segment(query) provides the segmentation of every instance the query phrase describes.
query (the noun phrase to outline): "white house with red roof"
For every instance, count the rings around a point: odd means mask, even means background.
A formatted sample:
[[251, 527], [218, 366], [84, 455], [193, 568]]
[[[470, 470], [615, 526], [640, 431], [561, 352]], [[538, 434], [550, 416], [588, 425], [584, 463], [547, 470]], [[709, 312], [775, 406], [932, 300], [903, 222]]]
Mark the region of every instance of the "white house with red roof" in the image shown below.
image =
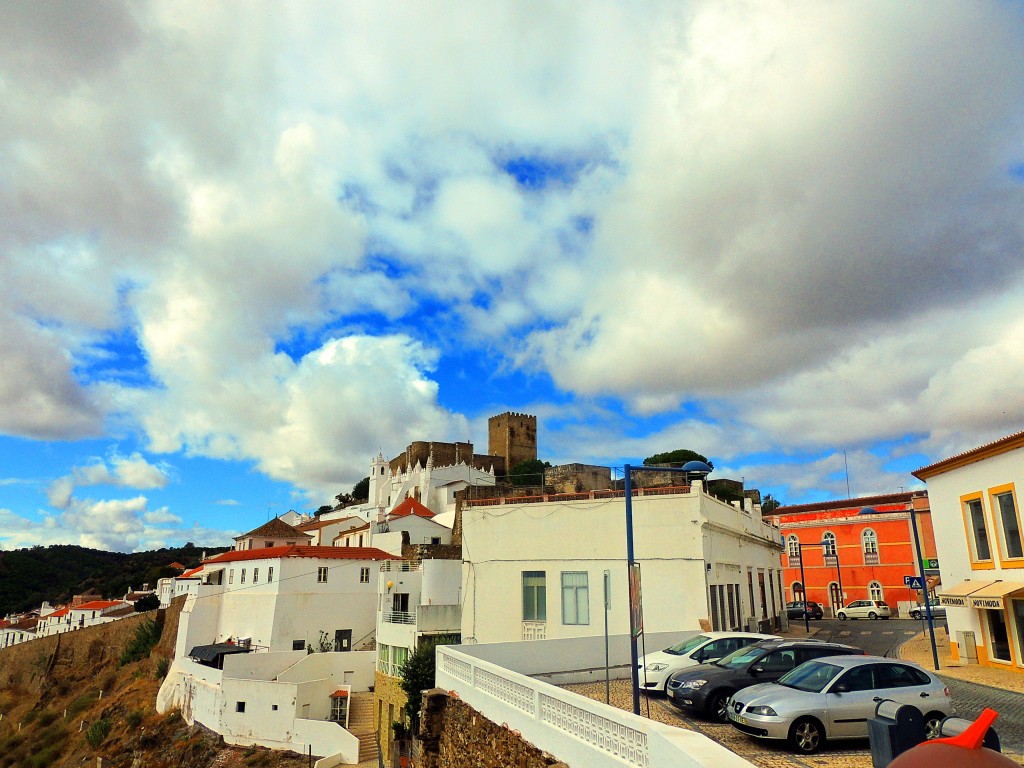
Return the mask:
[[407, 538], [409, 544], [451, 544], [451, 528], [436, 521], [437, 514], [413, 498], [404, 500], [389, 513], [378, 518], [377, 522], [369, 522], [343, 531], [333, 538], [332, 543], [334, 547], [356, 547], [368, 545], [376, 547], [400, 556], [403, 539]]
[[331, 546], [334, 539], [345, 531], [365, 525], [366, 520], [361, 517], [349, 515], [344, 517], [323, 519], [322, 517], [297, 525], [297, 529], [312, 536], [311, 545], [316, 546]]
[[69, 608], [70, 625], [73, 630], [110, 622], [134, 613], [134, 606], [122, 600], [95, 600]]
[[42, 637], [69, 631], [75, 628], [71, 623], [72, 620], [70, 607], [62, 607], [42, 617], [37, 626], [37, 636]]
[[263, 549], [284, 546], [306, 546], [314, 543], [314, 536], [291, 525], [278, 518], [274, 518], [258, 528], [234, 538], [236, 550], [246, 550]]
[[11, 618], [0, 622], [0, 648], [6, 647], [35, 639], [37, 635], [36, 631], [39, 620], [37, 616], [22, 616], [15, 618]]

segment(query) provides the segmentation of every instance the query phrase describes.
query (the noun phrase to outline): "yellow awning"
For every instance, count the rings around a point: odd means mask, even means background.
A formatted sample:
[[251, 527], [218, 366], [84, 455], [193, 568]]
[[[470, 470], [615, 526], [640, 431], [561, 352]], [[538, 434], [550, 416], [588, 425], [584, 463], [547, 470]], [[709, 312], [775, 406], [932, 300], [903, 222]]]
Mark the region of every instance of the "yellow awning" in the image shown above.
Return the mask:
[[1005, 597], [1020, 590], [1024, 590], [1024, 583], [1018, 582], [997, 581], [969, 595], [970, 607], [980, 609], [1002, 610], [1004, 606]]
[[977, 581], [968, 580], [951, 586], [947, 588], [940, 588], [937, 593], [940, 605], [952, 607], [969, 607], [968, 596], [993, 583], [991, 580]]

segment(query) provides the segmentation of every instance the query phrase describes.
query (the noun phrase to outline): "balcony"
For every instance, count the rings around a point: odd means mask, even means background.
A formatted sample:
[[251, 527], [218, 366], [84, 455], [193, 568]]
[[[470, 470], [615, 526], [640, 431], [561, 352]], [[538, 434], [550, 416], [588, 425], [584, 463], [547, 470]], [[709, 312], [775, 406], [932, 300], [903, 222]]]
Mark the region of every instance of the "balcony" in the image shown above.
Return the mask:
[[864, 552], [864, 565], [877, 565], [880, 563], [879, 554], [878, 552]]
[[380, 571], [384, 573], [393, 572], [417, 572], [422, 570], [422, 562], [418, 560], [384, 560], [380, 566]]
[[388, 623], [410, 625], [416, 625], [416, 611], [398, 611], [388, 610], [383, 612], [383, 622]]

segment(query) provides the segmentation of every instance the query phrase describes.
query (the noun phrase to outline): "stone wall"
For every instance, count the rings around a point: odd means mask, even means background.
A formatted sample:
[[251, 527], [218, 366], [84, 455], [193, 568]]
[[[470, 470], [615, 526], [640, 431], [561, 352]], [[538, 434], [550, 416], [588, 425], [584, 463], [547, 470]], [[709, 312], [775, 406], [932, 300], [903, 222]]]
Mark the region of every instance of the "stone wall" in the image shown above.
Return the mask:
[[485, 455], [475, 454], [473, 444], [469, 442], [456, 442], [452, 443], [440, 442], [416, 441], [409, 444], [404, 452], [389, 462], [390, 471], [394, 475], [402, 474], [418, 464], [425, 468], [429, 458], [435, 467], [454, 466], [461, 463], [472, 466], [482, 471], [490, 471], [493, 466], [495, 474], [501, 475], [507, 472], [504, 455]]
[[606, 490], [612, 488], [611, 471], [609, 467], [574, 463], [547, 468], [544, 472], [544, 485], [551, 488], [553, 493], [561, 494], [566, 493], [580, 493], [595, 490]]
[[495, 766], [508, 766], [512, 768], [566, 768], [565, 764], [524, 740], [519, 733], [495, 724], [471, 707], [440, 689], [425, 692], [417, 745], [412, 764], [417, 768], [491, 768]]
[[376, 671], [374, 691], [376, 725], [381, 747], [381, 752], [386, 763], [391, 762], [392, 732], [392, 723], [396, 721], [404, 723], [408, 722], [405, 711], [405, 706], [408, 699], [401, 687], [401, 679]]
[[437, 559], [462, 560], [461, 544], [410, 544], [403, 542], [402, 555], [402, 560], [420, 560]]

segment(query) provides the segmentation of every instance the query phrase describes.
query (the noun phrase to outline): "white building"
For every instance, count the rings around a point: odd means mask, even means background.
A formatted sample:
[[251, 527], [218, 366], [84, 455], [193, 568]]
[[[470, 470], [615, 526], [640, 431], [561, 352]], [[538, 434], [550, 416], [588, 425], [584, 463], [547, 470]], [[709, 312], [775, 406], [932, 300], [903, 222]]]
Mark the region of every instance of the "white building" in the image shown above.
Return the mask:
[[[546, 497], [540, 502], [520, 503], [521, 499], [479, 499], [466, 502], [462, 514], [462, 641], [479, 643], [594, 636], [604, 632], [604, 574], [609, 573], [609, 631], [616, 635], [629, 632], [624, 496], [621, 491], [596, 491], [588, 493]], [[759, 516], [706, 495], [698, 481], [686, 488], [639, 489], [633, 501], [634, 554], [641, 567], [643, 625], [645, 632], [737, 628], [770, 630], [778, 624], [781, 607], [781, 542], [778, 529], [762, 521]]]
[[369, 520], [375, 519], [377, 511], [390, 512], [407, 499], [414, 499], [436, 514], [455, 510], [455, 493], [471, 485], [493, 486], [496, 482], [493, 469], [484, 469], [461, 460], [448, 466], [435, 466], [433, 458], [429, 456], [423, 465], [418, 461], [398, 472], [393, 472], [389, 463], [379, 453], [371, 465], [368, 502], [365, 506], [365, 517]]
[[316, 519], [300, 524], [297, 529], [312, 536], [311, 545], [316, 546], [331, 546], [335, 538], [345, 531], [364, 525], [366, 521], [362, 517], [353, 515], [336, 518], [330, 518], [325, 515]]
[[234, 538], [235, 544], [235, 550], [249, 550], [269, 548], [284, 546], [307, 546], [313, 543], [314, 538], [313, 534], [302, 531], [278, 518], [275, 518], [251, 531]]
[[39, 619], [35, 616], [20, 616], [0, 621], [0, 648], [7, 647], [34, 639], [38, 636], [36, 632]]
[[1024, 671], [1024, 539], [1016, 484], [1024, 485], [1024, 432], [1020, 432], [917, 470], [912, 474], [927, 484], [942, 585], [937, 589], [940, 603], [947, 607], [947, 619], [953, 659]]
[[181, 615], [176, 656], [185, 657], [193, 646], [232, 641], [271, 651], [302, 650], [307, 648], [347, 650], [357, 649], [374, 636], [376, 608], [376, 574], [380, 561], [394, 558], [380, 549], [296, 546], [246, 550], [232, 550], [205, 560], [199, 574], [204, 582], [188, 598]]

